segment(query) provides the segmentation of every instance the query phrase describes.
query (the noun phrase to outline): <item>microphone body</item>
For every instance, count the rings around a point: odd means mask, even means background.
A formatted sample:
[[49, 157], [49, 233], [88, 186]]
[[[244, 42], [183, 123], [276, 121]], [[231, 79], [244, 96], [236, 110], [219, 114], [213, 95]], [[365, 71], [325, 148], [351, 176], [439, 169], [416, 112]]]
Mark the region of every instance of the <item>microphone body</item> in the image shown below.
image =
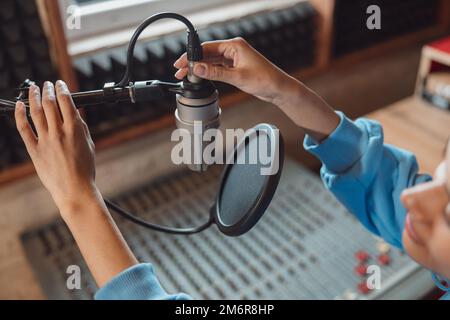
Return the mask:
[[220, 120], [221, 110], [219, 106], [218, 92], [214, 84], [210, 81], [199, 79], [195, 82], [192, 82], [186, 77], [181, 84], [180, 89], [176, 95], [176, 107], [175, 114], [176, 124], [178, 129], [184, 129], [188, 131], [190, 135], [190, 158], [187, 165], [191, 170], [199, 172], [206, 171], [207, 165], [204, 160], [203, 153], [207, 143], [215, 143], [213, 142], [204, 141], [204, 134], [209, 129], [217, 129], [220, 125]]
[[219, 106], [218, 93], [216, 89], [210, 96], [203, 98], [198, 98], [194, 99], [185, 97], [180, 94], [176, 94], [176, 100], [177, 108], [175, 111], [176, 124], [178, 129], [184, 129], [188, 131], [190, 135], [190, 153], [191, 157], [190, 161], [187, 165], [192, 171], [202, 172], [206, 171], [208, 165], [204, 162], [203, 151], [207, 144], [211, 143], [203, 139], [205, 132], [209, 129], [218, 129], [220, 125], [220, 120], [221, 110]]

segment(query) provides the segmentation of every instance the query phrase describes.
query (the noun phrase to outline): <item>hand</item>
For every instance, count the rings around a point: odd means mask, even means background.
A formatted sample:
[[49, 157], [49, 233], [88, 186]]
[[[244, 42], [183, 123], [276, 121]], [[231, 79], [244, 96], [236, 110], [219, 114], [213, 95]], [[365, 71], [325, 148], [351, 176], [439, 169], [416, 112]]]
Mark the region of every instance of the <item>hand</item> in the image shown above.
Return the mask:
[[[209, 80], [225, 82], [234, 86], [245, 92], [255, 96], [260, 99], [269, 102], [277, 104], [282, 97], [283, 92], [294, 79], [273, 64], [251, 46], [242, 38], [236, 38], [229, 40], [206, 42], [202, 44], [204, 56], [204, 61], [195, 64], [193, 71], [196, 76]], [[183, 54], [173, 65], [179, 69], [174, 76], [180, 80], [186, 76], [188, 72], [187, 54]]]
[[23, 102], [17, 103], [15, 112], [17, 127], [33, 162], [37, 173], [43, 184], [51, 194], [60, 211], [62, 217], [68, 226], [75, 239], [86, 262], [99, 287], [103, 286], [119, 273], [133, 265], [137, 264], [137, 260], [129, 248], [107, 209], [100, 193], [95, 184], [94, 145], [86, 125], [75, 106], [65, 82], [59, 81], [56, 84], [56, 96], [54, 85], [47, 81], [44, 85], [41, 98], [40, 89], [34, 85], [29, 89], [30, 113], [37, 132], [37, 137], [33, 132], [27, 119]]
[[26, 117], [25, 108], [23, 102], [17, 102], [15, 113], [17, 128], [23, 140], [39, 177], [45, 187], [50, 193], [61, 212], [63, 207], [76, 205], [77, 201], [86, 195], [96, 194], [95, 177], [94, 144], [90, 136], [87, 126], [75, 107], [66, 84], [59, 80], [56, 84], [56, 96], [54, 85], [48, 81], [44, 84], [41, 97], [40, 88], [33, 84], [29, 90], [30, 114], [36, 129], [37, 137], [33, 131]]
[[[202, 44], [204, 56], [204, 61], [195, 63], [193, 71], [196, 76], [209, 80], [226, 82], [262, 100], [275, 104], [290, 117], [293, 122], [304, 129], [306, 133], [319, 142], [325, 139], [339, 124], [339, 118], [330, 106], [319, 96], [296, 79], [290, 76], [273, 64], [252, 47], [241, 37], [229, 40], [206, 42]], [[187, 55], [183, 54], [173, 65], [180, 70], [175, 73], [175, 78], [182, 79], [187, 75], [188, 71]]]

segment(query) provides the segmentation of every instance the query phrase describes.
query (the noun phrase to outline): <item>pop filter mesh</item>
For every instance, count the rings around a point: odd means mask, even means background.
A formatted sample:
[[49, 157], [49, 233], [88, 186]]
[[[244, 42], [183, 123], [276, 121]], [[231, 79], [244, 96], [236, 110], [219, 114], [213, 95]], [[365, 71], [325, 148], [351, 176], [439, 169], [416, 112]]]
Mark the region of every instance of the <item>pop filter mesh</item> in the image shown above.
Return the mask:
[[[259, 134], [250, 137], [242, 148], [238, 148], [234, 165], [229, 165], [228, 173], [222, 186], [222, 191], [219, 202], [219, 213], [222, 223], [229, 226], [235, 224], [252, 210], [255, 202], [262, 191], [269, 177], [261, 174], [261, 168], [269, 166], [261, 164], [258, 156], [256, 164], [249, 164], [250, 152], [259, 151], [258, 143], [261, 132]], [[270, 141], [266, 134], [267, 148], [267, 154], [271, 156]]]

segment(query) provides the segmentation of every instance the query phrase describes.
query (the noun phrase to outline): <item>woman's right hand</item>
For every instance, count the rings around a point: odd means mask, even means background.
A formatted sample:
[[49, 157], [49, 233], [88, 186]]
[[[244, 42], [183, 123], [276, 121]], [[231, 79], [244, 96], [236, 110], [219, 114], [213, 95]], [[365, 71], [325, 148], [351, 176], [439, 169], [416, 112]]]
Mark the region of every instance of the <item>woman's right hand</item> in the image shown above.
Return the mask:
[[[196, 76], [205, 79], [224, 82], [232, 85], [245, 92], [255, 96], [262, 100], [276, 104], [283, 98], [279, 95], [295, 80], [272, 63], [252, 47], [242, 38], [235, 38], [228, 40], [206, 42], [202, 44], [204, 56], [204, 60], [195, 64], [193, 71]], [[179, 69], [174, 76], [180, 80], [186, 76], [188, 72], [188, 65], [187, 56], [185, 52], [173, 65]]]
[[[323, 99], [296, 79], [292, 77], [277, 67], [241, 38], [208, 42], [202, 44], [204, 57], [203, 61], [195, 63], [193, 71], [196, 76], [205, 79], [225, 82], [264, 101], [275, 104], [289, 116], [294, 123], [301, 127], [312, 137], [319, 142], [326, 138], [337, 126], [339, 122], [339, 117]], [[187, 55], [183, 54], [173, 65], [179, 69], [174, 76], [181, 80], [188, 74], [188, 66]]]

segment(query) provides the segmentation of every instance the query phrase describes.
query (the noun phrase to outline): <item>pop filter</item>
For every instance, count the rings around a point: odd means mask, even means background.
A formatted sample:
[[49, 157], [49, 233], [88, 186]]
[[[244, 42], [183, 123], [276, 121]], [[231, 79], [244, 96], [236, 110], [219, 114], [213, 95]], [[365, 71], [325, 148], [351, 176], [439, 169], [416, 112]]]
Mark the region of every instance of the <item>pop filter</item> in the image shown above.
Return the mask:
[[274, 195], [280, 179], [284, 160], [284, 150], [283, 141], [278, 129], [272, 125], [266, 124], [260, 124], [247, 131], [230, 156], [223, 172], [215, 204], [211, 211], [212, 218], [221, 232], [229, 236], [239, 236], [250, 230], [261, 218], [271, 201]]
[[144, 227], [154, 230], [174, 234], [194, 234], [202, 231], [215, 223], [220, 231], [228, 236], [239, 236], [250, 230], [260, 219], [270, 203], [274, 195], [279, 182], [284, 161], [284, 144], [278, 129], [274, 126], [269, 124], [259, 124], [246, 132], [227, 159], [225, 167], [221, 176], [219, 190], [214, 204], [211, 209], [208, 221], [199, 226], [184, 229], [158, 225], [143, 220], [110, 201], [104, 198], [107, 206], [125, 218]]

